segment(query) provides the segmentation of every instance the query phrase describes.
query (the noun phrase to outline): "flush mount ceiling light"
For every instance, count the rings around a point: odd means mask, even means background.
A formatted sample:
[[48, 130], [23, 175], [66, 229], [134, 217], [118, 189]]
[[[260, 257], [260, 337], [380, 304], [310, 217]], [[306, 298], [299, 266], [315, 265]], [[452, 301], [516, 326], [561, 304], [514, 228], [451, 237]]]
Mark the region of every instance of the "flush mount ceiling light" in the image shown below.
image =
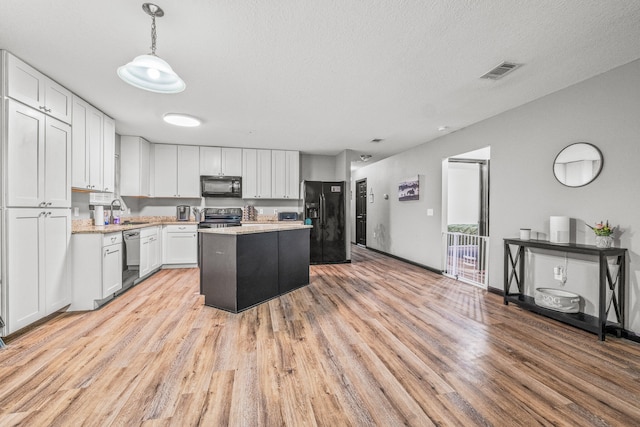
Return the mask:
[[168, 113], [163, 116], [163, 120], [168, 123], [173, 125], [185, 127], [196, 127], [201, 124], [201, 120], [195, 117], [189, 115], [177, 113]]
[[120, 78], [127, 83], [135, 87], [145, 90], [158, 93], [178, 93], [184, 91], [186, 85], [182, 79], [176, 74], [168, 63], [156, 55], [156, 26], [155, 19], [164, 16], [164, 11], [157, 5], [150, 3], [144, 3], [142, 6], [143, 10], [152, 17], [151, 36], [152, 40], [151, 53], [135, 57], [133, 61], [118, 68], [117, 73]]

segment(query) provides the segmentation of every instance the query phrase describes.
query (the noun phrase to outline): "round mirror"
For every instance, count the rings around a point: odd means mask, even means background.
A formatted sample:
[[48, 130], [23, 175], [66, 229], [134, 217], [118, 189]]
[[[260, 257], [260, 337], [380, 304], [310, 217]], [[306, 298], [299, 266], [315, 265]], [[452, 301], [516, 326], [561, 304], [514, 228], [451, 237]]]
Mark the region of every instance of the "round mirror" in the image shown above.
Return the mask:
[[574, 187], [578, 187], [586, 185], [593, 181], [599, 174], [602, 168], [603, 162], [602, 154], [598, 148], [590, 143], [579, 142], [570, 145], [566, 147], [559, 153], [555, 159], [553, 167], [556, 179], [565, 186]]

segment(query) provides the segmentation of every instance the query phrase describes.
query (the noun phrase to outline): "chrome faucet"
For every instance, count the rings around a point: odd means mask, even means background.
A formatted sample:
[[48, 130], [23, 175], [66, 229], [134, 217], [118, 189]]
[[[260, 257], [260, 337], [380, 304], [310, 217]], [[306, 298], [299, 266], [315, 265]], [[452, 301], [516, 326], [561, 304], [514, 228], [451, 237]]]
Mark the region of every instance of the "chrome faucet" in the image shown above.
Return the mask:
[[114, 205], [117, 201], [117, 204], [118, 210], [122, 210], [122, 208], [121, 201], [117, 198], [113, 200], [110, 205], [110, 210], [109, 223], [112, 224], [114, 223], [114, 218], [113, 213], [114, 209]]

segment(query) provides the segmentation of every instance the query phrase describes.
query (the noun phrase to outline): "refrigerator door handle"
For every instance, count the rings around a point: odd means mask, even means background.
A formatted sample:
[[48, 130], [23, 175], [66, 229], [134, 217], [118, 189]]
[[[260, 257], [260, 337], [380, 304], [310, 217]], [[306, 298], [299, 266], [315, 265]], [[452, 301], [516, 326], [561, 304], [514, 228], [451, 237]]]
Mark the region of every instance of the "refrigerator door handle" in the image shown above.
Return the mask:
[[321, 228], [323, 228], [326, 220], [325, 215], [325, 201], [324, 194], [320, 194], [320, 218]]

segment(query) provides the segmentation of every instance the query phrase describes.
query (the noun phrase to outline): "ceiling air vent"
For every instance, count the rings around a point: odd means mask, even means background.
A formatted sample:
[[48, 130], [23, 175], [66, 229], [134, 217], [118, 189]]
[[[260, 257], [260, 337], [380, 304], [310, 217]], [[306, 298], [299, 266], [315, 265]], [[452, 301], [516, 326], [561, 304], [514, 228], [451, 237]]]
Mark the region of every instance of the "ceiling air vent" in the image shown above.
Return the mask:
[[383, 141], [383, 139], [379, 138], [375, 138], [377, 139], [373, 139], [369, 142], [372, 143], [379, 143]]
[[482, 76], [480, 78], [496, 80], [503, 77], [517, 68], [518, 68], [523, 64], [519, 64], [507, 62], [503, 62]]

